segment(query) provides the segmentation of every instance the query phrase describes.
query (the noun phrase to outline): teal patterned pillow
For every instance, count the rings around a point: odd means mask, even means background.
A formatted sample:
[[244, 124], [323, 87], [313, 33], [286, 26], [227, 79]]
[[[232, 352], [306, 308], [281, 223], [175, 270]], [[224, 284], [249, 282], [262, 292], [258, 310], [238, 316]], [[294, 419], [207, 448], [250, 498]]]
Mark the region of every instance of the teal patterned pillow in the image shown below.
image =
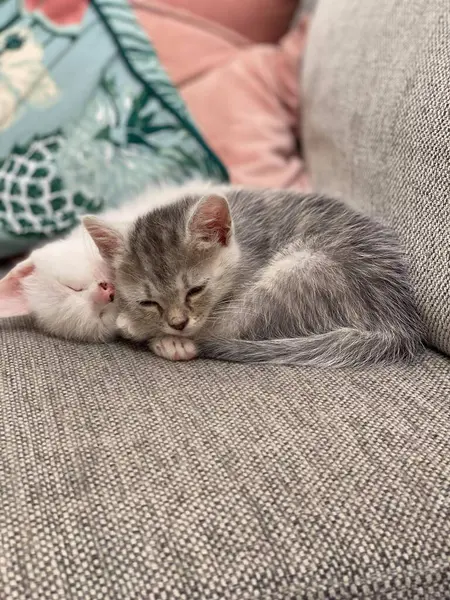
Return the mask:
[[148, 39], [137, 23], [132, 9], [125, 0], [0, 0], [0, 258], [29, 249], [40, 240], [61, 234], [71, 229], [83, 214], [122, 204], [153, 182], [180, 182], [194, 176], [222, 181], [228, 180], [226, 170], [204, 141], [192, 122], [181, 99], [164, 72]]

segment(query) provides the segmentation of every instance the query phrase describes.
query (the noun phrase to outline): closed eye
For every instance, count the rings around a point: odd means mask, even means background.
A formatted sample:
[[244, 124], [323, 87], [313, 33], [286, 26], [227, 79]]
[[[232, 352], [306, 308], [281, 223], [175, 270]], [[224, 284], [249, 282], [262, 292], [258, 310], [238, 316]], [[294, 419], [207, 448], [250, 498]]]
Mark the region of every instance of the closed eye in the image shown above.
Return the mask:
[[204, 284], [197, 286], [193, 287], [187, 292], [186, 297], [188, 299], [200, 294], [201, 293], [203, 292], [206, 287], [206, 284]]
[[160, 309], [160, 305], [156, 302], [151, 300], [141, 300], [143, 301], [139, 301], [140, 306], [145, 307], [153, 308], [157, 308]]
[[84, 288], [81, 288], [75, 287], [65, 284], [65, 288], [66, 287], [71, 290], [75, 292], [79, 292], [84, 291]]

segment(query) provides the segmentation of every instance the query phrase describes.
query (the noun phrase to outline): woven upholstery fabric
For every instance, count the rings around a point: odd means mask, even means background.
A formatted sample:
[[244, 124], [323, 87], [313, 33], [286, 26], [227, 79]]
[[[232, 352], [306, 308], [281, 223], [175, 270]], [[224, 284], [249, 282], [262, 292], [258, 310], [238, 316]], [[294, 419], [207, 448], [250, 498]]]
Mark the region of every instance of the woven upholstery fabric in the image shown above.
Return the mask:
[[79, 345], [45, 337], [28, 329], [26, 321], [0, 322], [1, 373], [0, 434], [0, 597], [8, 600], [125, 599], [210, 600], [441, 599], [449, 597], [450, 515], [450, 361], [430, 352], [419, 366], [332, 371], [240, 365], [201, 361], [175, 365], [128, 345]]
[[305, 150], [314, 185], [322, 190], [342, 196], [358, 208], [383, 220], [396, 229], [406, 250], [411, 255], [411, 269], [419, 303], [432, 344], [450, 354], [450, 152], [449, 134], [450, 116], [449, 58], [450, 54], [450, 14], [448, 0], [318, 0], [310, 34], [301, 87], [303, 91]]

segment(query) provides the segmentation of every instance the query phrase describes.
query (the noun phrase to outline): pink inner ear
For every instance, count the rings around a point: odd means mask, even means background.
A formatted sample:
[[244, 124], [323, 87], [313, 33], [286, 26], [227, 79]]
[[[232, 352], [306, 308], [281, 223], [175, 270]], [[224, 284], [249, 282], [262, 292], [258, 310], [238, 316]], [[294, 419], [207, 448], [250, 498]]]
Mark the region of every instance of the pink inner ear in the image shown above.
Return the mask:
[[123, 241], [121, 234], [113, 228], [107, 225], [107, 224], [93, 216], [87, 216], [83, 218], [83, 225], [96, 245], [102, 257], [106, 260], [112, 259], [120, 249]]
[[211, 196], [200, 201], [192, 217], [190, 224], [190, 230], [196, 237], [202, 241], [212, 243], [216, 242], [223, 246], [228, 244], [231, 227], [231, 217], [228, 204], [225, 198], [218, 196]]
[[0, 282], [0, 317], [9, 317], [29, 314], [30, 309], [23, 290], [22, 283], [23, 279], [30, 275], [34, 270], [36, 266], [28, 259], [15, 266]]

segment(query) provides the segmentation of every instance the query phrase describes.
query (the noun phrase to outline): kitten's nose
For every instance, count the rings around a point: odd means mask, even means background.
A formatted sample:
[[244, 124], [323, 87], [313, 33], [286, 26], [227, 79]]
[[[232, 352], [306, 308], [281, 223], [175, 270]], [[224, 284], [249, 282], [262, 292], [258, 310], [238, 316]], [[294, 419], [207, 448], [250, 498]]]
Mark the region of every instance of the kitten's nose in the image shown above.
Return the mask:
[[99, 302], [103, 302], [105, 303], [112, 302], [114, 299], [115, 290], [113, 285], [108, 282], [102, 282], [98, 284], [98, 290], [97, 297]]
[[182, 331], [186, 326], [188, 323], [189, 319], [187, 317], [186, 319], [175, 321], [171, 321], [173, 322], [169, 323], [172, 328], [178, 330], [178, 331]]

